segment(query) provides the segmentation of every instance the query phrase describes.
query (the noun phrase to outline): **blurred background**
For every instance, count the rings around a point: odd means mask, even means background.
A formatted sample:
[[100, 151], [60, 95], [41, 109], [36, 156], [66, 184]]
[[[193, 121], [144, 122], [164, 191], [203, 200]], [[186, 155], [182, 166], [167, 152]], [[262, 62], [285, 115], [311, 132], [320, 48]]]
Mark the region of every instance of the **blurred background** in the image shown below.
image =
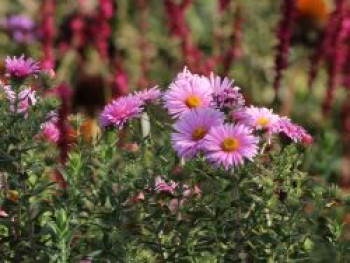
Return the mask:
[[[133, 0], [0, 0], [0, 57], [2, 62], [6, 56], [25, 55], [40, 61], [47, 70], [55, 70], [55, 83], [66, 82], [73, 91], [70, 100], [73, 112], [80, 112], [93, 119], [108, 101], [133, 91], [152, 87], [158, 85], [165, 90], [171, 80], [185, 65], [194, 72], [207, 75], [212, 71], [222, 76], [233, 78], [244, 94], [248, 102], [273, 108], [278, 113], [289, 116], [296, 122], [305, 126], [314, 137], [314, 144], [305, 152], [304, 169], [319, 182], [326, 184], [336, 184], [340, 189], [340, 197], [347, 197], [350, 186], [350, 3], [345, 0]], [[341, 214], [345, 224], [350, 224], [350, 208], [342, 207]]]

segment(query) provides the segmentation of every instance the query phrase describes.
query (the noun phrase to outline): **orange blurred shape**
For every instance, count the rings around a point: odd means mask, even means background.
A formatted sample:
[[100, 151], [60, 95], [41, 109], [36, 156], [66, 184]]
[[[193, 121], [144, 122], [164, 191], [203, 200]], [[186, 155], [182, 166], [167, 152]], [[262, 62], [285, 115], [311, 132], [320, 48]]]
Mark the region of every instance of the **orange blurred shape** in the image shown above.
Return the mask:
[[72, 128], [69, 128], [67, 135], [68, 144], [71, 144], [76, 143], [78, 134], [76, 130]]
[[80, 131], [82, 135], [85, 142], [89, 142], [94, 138], [96, 137], [99, 131], [98, 125], [95, 118], [87, 118], [80, 127]]
[[309, 18], [315, 20], [317, 21], [315, 22], [323, 23], [327, 22], [329, 13], [329, 9], [327, 5], [324, 0], [296, 0], [297, 2], [296, 6], [297, 10], [299, 16]]
[[92, 118], [88, 117], [88, 118], [84, 120], [84, 121], [77, 130], [69, 127], [67, 139], [69, 144], [73, 144], [77, 142], [77, 139], [79, 135], [81, 135], [86, 143], [91, 142], [92, 139], [97, 137], [96, 136], [100, 133], [99, 127], [95, 118]]

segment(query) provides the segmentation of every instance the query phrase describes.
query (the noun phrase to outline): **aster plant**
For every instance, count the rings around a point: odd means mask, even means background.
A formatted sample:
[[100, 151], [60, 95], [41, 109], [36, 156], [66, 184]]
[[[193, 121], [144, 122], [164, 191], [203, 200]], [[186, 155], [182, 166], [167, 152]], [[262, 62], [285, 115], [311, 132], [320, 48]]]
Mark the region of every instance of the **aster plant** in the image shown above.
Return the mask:
[[[92, 139], [86, 140], [84, 116], [74, 114], [67, 103], [70, 93], [68, 85], [64, 84], [52, 89], [37, 88], [35, 93], [27, 82], [31, 77], [41, 87], [40, 81], [44, 74], [40, 69], [30, 72], [19, 83], [17, 74], [9, 74], [1, 86], [1, 123], [0, 180], [0, 259], [4, 262], [92, 262], [96, 261], [123, 262], [284, 262], [292, 260], [316, 260], [318, 251], [325, 247], [341, 258], [346, 250], [340, 240], [340, 226], [331, 218], [331, 207], [337, 192], [318, 185], [299, 169], [303, 154], [312, 143], [312, 136], [302, 127], [268, 109], [245, 104], [244, 96], [231, 80], [213, 74], [208, 78], [185, 69], [179, 73], [164, 91], [157, 87], [120, 97], [108, 103], [100, 113], [99, 122], [100, 132]], [[144, 133], [145, 124], [150, 130]]]

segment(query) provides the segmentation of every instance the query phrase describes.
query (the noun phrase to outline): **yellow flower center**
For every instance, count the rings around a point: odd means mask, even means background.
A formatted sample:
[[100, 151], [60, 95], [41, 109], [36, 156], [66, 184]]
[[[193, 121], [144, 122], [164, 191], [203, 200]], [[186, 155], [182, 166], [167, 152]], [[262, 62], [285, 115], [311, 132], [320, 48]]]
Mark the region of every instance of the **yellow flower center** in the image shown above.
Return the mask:
[[202, 105], [202, 103], [201, 99], [197, 96], [196, 95], [192, 95], [188, 97], [185, 102], [188, 107], [192, 109], [192, 108], [196, 108]]
[[221, 149], [226, 152], [231, 152], [236, 151], [239, 147], [239, 141], [237, 139], [230, 137], [228, 137], [224, 139], [221, 145]]
[[197, 141], [203, 139], [204, 137], [207, 133], [207, 129], [206, 129], [203, 127], [200, 127], [196, 128], [193, 132], [192, 136], [193, 140]]
[[270, 122], [268, 118], [264, 117], [259, 117], [257, 121], [257, 124], [263, 127], [266, 127], [269, 123]]

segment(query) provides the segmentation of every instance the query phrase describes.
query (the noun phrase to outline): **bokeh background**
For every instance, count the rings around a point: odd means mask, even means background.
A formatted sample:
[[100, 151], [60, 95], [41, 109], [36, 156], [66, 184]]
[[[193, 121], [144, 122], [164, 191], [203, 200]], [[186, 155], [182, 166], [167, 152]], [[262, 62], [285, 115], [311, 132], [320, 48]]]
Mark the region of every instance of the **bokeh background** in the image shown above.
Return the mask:
[[[159, 85], [164, 90], [175, 74], [185, 66], [194, 72], [208, 75], [212, 72], [233, 78], [246, 97], [248, 102], [267, 106], [305, 126], [314, 137], [314, 143], [305, 154], [303, 168], [323, 184], [336, 184], [340, 191], [340, 199], [347, 196], [350, 189], [350, 39], [350, 1], [344, 0], [132, 0], [0, 0], [0, 61], [10, 55], [26, 55], [41, 61], [43, 67], [54, 70], [56, 83], [66, 82], [73, 91], [70, 101], [74, 110], [94, 118], [107, 102], [131, 91]], [[350, 217], [347, 213], [348, 207], [341, 207], [341, 214], [346, 224], [350, 224]]]

